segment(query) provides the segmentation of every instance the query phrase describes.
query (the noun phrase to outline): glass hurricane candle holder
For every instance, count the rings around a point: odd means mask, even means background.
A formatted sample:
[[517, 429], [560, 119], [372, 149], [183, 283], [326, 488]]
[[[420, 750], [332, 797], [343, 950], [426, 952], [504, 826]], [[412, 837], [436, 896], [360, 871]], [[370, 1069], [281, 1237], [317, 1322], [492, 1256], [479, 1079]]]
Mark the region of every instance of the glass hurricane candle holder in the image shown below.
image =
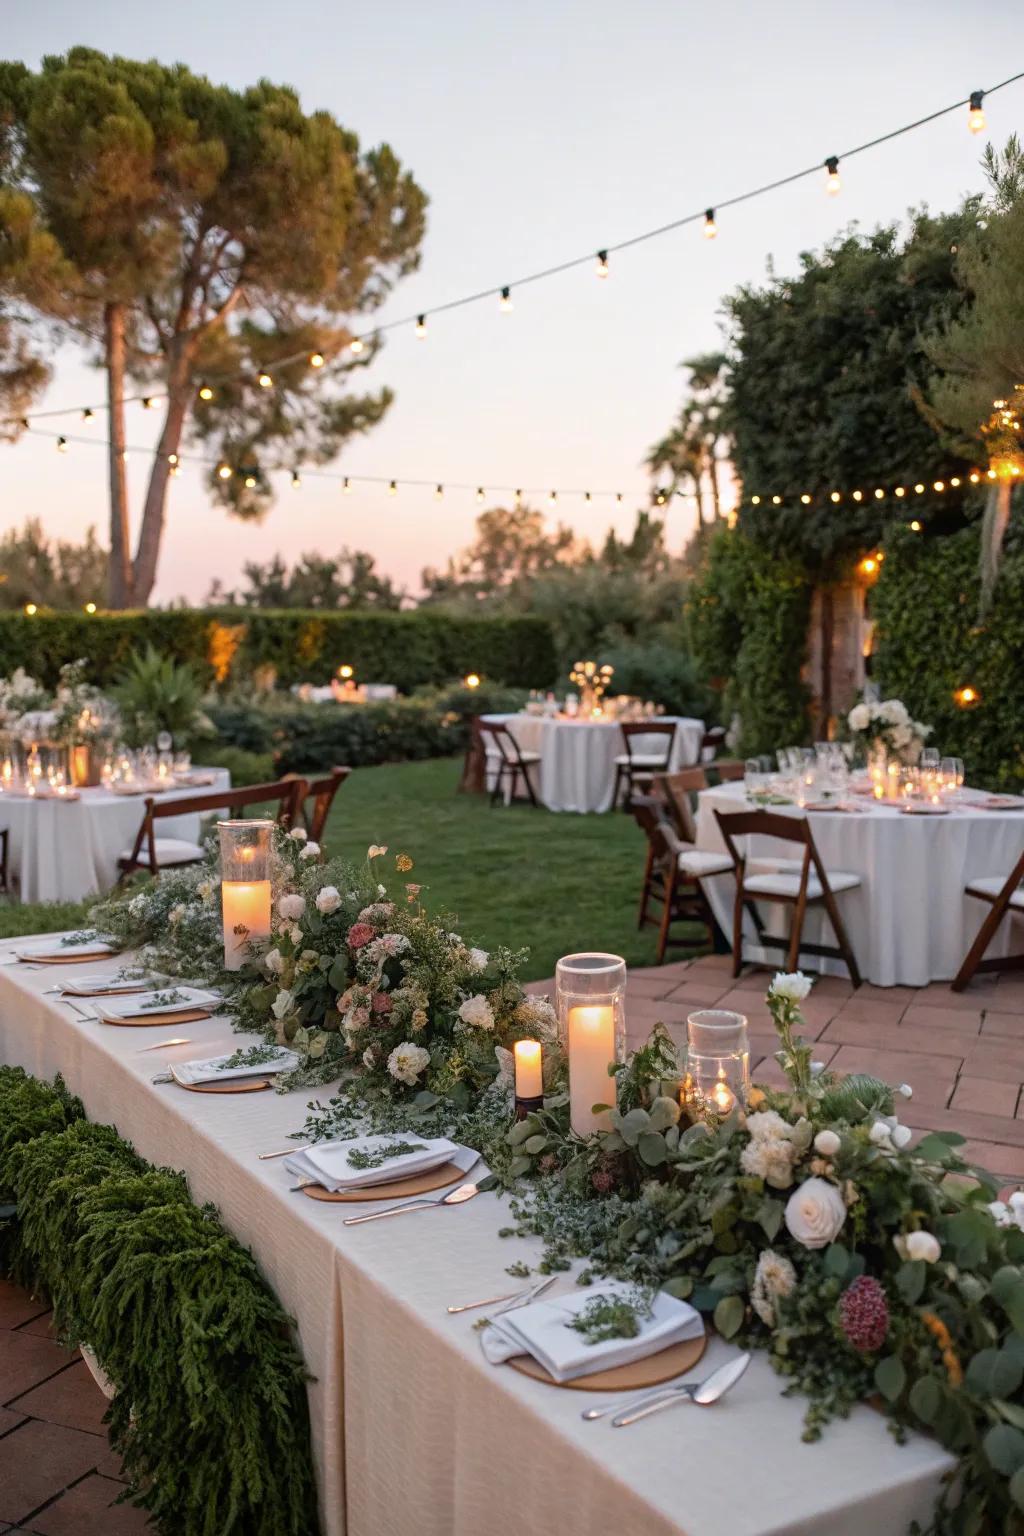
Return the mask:
[[709, 1009], [696, 1011], [687, 1018], [687, 1058], [682, 1100], [695, 1119], [724, 1118], [736, 1108], [745, 1108], [750, 1088], [750, 1065], [747, 1017], [728, 1010]]
[[568, 1059], [571, 1129], [580, 1136], [611, 1129], [608, 1111], [595, 1112], [594, 1104], [615, 1104], [615, 1084], [608, 1071], [609, 1065], [625, 1060], [625, 1002], [626, 968], [624, 959], [613, 954], [594, 952], [577, 954], [559, 959], [556, 968], [556, 1002], [559, 1036]]
[[222, 886], [222, 908], [225, 968], [230, 971], [241, 969], [248, 957], [250, 943], [270, 937], [271, 928], [271, 895], [270, 862], [273, 821], [255, 819], [218, 821], [220, 847]]

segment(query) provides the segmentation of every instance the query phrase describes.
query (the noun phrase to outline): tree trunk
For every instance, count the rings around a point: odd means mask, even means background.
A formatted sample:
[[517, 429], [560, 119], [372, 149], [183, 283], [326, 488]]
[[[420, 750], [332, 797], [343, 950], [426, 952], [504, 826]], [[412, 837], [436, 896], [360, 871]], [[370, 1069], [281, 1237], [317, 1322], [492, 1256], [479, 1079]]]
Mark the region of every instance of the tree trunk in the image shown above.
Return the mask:
[[834, 609], [832, 588], [827, 586], [820, 589], [820, 684], [819, 688], [820, 716], [819, 734], [822, 739], [829, 739], [832, 710], [832, 668], [834, 633]]
[[182, 337], [171, 341], [168, 374], [168, 399], [165, 421], [149, 478], [133, 571], [134, 600], [141, 605], [147, 605], [155, 582], [165, 520], [166, 499], [171, 467], [170, 456], [178, 453], [191, 398], [190, 387], [191, 349]]
[[703, 512], [704, 500], [704, 494], [702, 480], [700, 473], [695, 473], [692, 477], [696, 507], [697, 519], [697, 530], [698, 536], [703, 537], [705, 530], [705, 524]]
[[708, 448], [708, 464], [714, 519], [716, 526], [721, 518], [720, 487], [718, 473], [718, 463], [715, 452], [717, 444], [715, 439], [711, 439]]
[[110, 542], [108, 586], [110, 607], [114, 609], [129, 608], [134, 600], [127, 493], [124, 404], [125, 366], [124, 311], [120, 304], [108, 303], [104, 310], [105, 360], [107, 375], [109, 432]]

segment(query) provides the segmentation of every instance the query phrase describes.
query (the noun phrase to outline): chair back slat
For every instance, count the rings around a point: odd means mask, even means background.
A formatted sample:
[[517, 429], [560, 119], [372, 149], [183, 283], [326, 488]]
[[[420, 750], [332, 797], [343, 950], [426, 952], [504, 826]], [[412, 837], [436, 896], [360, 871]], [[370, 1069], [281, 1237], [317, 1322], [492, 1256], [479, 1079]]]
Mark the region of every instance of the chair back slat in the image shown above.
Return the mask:
[[129, 856], [120, 862], [122, 879], [143, 865], [140, 857], [144, 848], [148, 858], [148, 869], [154, 875], [158, 873], [156, 822], [163, 819], [214, 812], [234, 812], [256, 804], [278, 802], [277, 823], [284, 828], [291, 827], [299, 814], [306, 791], [306, 780], [297, 776], [239, 788], [214, 790], [202, 795], [174, 798], [147, 796], [144, 802], [144, 814]]
[[352, 772], [351, 768], [344, 766], [334, 766], [329, 777], [307, 781], [302, 803], [304, 816], [306, 804], [312, 799], [313, 806], [307, 830], [310, 840], [321, 843], [335, 796]]
[[661, 797], [668, 810], [677, 832], [684, 841], [690, 844], [696, 844], [696, 824], [691, 796], [707, 788], [707, 779], [703, 769], [699, 767], [693, 767], [666, 774], [656, 774], [653, 781], [654, 792]]
[[677, 722], [653, 720], [641, 722], [620, 722], [620, 728], [626, 755], [631, 765], [634, 761], [633, 752], [637, 738], [652, 737], [665, 738], [664, 756], [660, 765], [666, 771], [671, 761], [675, 737], [677, 730]]

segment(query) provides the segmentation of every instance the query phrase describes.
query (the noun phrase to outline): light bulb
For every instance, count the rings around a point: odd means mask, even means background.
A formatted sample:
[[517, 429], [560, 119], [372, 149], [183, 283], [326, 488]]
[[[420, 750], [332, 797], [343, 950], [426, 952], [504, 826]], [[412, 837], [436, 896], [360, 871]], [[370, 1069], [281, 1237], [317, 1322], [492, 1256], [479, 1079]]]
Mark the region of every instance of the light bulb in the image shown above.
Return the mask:
[[780, 505], [782, 501], [782, 497], [778, 495], [772, 495], [772, 505]]
[[358, 337], [354, 337], [350, 342], [349, 347], [350, 352], [355, 355], [361, 354], [364, 349], [364, 343], [362, 339]]
[[837, 156], [830, 156], [825, 160], [826, 175], [826, 190], [829, 195], [836, 196], [841, 190], [841, 183], [838, 171], [839, 160]]
[[214, 396], [214, 389], [205, 382], [200, 385], [198, 392], [199, 398], [204, 401], [210, 401]]
[[863, 493], [859, 490], [855, 490], [852, 494], [854, 501], [860, 502], [863, 498]]
[[714, 209], [709, 208], [705, 211], [703, 232], [706, 239], [712, 239], [716, 237], [717, 233], [717, 228], [714, 215]]
[[592, 498], [590, 490], [584, 491], [584, 497], [585, 503], [591, 503]]
[[802, 494], [800, 499], [802, 504], [807, 505], [811, 504], [812, 498], [809, 493]]
[[175, 461], [171, 466], [169, 472], [170, 476], [177, 477], [181, 474], [181, 466]]
[[905, 488], [901, 486], [897, 486], [894, 491], [894, 495], [898, 498], [903, 498], [905, 495]]
[[223, 463], [218, 466], [217, 473], [218, 477], [222, 480], [227, 480], [231, 478], [233, 473], [232, 467], [229, 464]]
[[483, 487], [478, 487], [476, 491], [476, 500], [479, 504], [483, 502], [485, 498], [485, 492]]
[[751, 503], [756, 506], [760, 505], [761, 499], [760, 495], [755, 494], [751, 498]]
[[313, 352], [309, 358], [309, 363], [312, 368], [322, 368], [325, 363], [325, 357], [319, 352]]
[[941, 480], [934, 481], [933, 489], [937, 492], [943, 492], [945, 488], [945, 483]]
[[167, 456], [169, 465], [176, 466], [178, 463], [178, 456], [176, 453], [172, 453]]
[[617, 504], [621, 504], [624, 500], [623, 493], [616, 493], [615, 498]]
[[520, 509], [522, 502], [522, 490], [518, 487], [514, 493], [514, 505], [516, 509]]
[[293, 489], [298, 489], [301, 485], [301, 476], [298, 470], [293, 470], [291, 477], [291, 484]]
[[910, 522], [909, 526], [911, 531], [917, 532], [921, 532], [922, 525], [919, 520], [915, 519]]
[[955, 476], [951, 478], [949, 483], [952, 488], [959, 488], [961, 481], [960, 477]]
[[90, 408], [85, 408], [82, 412], [81, 417], [83, 424], [91, 425], [95, 418], [94, 411]]
[[36, 604], [31, 602], [25, 604], [24, 611], [27, 616], [33, 616], [38, 612], [38, 608]]
[[658, 491], [655, 499], [658, 506], [664, 505], [666, 498], [664, 492]]
[[597, 253], [596, 264], [596, 273], [599, 278], [607, 278], [609, 274], [609, 266], [607, 252], [606, 250], [601, 250]]
[[876, 488], [874, 495], [877, 500], [884, 499], [885, 494], [884, 489], [880, 488]]
[[56, 450], [61, 453], [66, 453], [68, 448], [67, 439], [62, 435], [56, 439]]
[[143, 397], [141, 402], [143, 409], [150, 410], [154, 408], [155, 402], [153, 398], [149, 396]]
[[925, 486], [921, 483], [916, 483], [914, 489], [916, 494], [923, 494], [925, 490]]
[[251, 489], [255, 488], [257, 484], [257, 478], [250, 474], [245, 477], [244, 484], [246, 488]]
[[90, 615], [95, 614], [97, 610], [97, 606], [95, 602], [91, 601], [84, 604], [84, 611]]
[[510, 295], [510, 288], [506, 286], [501, 289], [499, 304], [499, 311], [505, 313], [511, 312], [513, 307]]
[[415, 328], [415, 333], [418, 338], [425, 338], [427, 334], [426, 316], [422, 314], [417, 317]]
[[442, 500], [444, 492], [442, 484], [438, 484], [435, 489], [435, 493], [434, 494], [435, 500]]
[[392, 496], [397, 495], [397, 482], [393, 479], [389, 482], [388, 489], [388, 494]]
[[273, 378], [269, 373], [264, 371], [258, 375], [258, 383], [261, 388], [265, 389], [269, 389], [273, 387]]
[[983, 131], [986, 125], [985, 113], [982, 107], [983, 91], [973, 91], [970, 96], [968, 118], [968, 126], [971, 134], [977, 134]]
[[350, 481], [350, 478], [347, 475], [343, 480], [342, 490], [344, 494], [351, 494], [352, 488]]
[[551, 507], [557, 504], [557, 492], [553, 490], [549, 493], [548, 502]]
[[830, 493], [830, 500], [834, 503], [838, 503], [841, 499], [841, 495], [838, 491], [834, 491]]

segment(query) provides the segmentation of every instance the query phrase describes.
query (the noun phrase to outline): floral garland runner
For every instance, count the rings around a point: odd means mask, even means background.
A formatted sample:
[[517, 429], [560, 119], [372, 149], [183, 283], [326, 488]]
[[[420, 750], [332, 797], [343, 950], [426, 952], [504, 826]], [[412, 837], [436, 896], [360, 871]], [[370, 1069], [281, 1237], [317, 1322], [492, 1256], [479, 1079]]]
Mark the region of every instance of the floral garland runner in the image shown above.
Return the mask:
[[[297, 834], [277, 840], [274, 933], [242, 973], [223, 974], [217, 883], [210, 870], [165, 877], [144, 893], [96, 910], [96, 924], [169, 975], [201, 973], [227, 987], [236, 1022], [301, 1052], [300, 1082], [343, 1080], [328, 1105], [313, 1104], [303, 1134], [318, 1139], [366, 1131], [453, 1136], [487, 1156], [494, 1185], [510, 1192], [513, 1221], [504, 1235], [539, 1235], [546, 1244], [542, 1272], [587, 1260], [580, 1282], [605, 1273], [691, 1300], [726, 1338], [766, 1350], [788, 1387], [807, 1396], [806, 1439], [859, 1402], [881, 1398], [898, 1436], [910, 1427], [932, 1432], [958, 1461], [957, 1476], [941, 1493], [932, 1532], [1024, 1535], [1024, 1193], [1001, 1203], [990, 1175], [963, 1163], [956, 1133], [929, 1134], [915, 1147], [895, 1111], [899, 1094], [874, 1078], [817, 1072], [799, 1033], [807, 977], [777, 976], [768, 994], [787, 1088], [753, 1088], [746, 1109], [722, 1120], [679, 1103], [684, 1069], [664, 1028], [614, 1071], [612, 1129], [583, 1138], [570, 1132], [565, 1067], [549, 1002], [525, 996], [517, 980], [518, 956], [504, 950], [487, 956], [423, 911], [415, 883], [396, 902], [375, 875], [388, 850], [371, 847], [364, 870], [323, 863]], [[511, 1045], [525, 1037], [545, 1040], [545, 1103], [521, 1121], [514, 1120]], [[396, 871], [408, 875], [412, 862], [399, 854]]]

